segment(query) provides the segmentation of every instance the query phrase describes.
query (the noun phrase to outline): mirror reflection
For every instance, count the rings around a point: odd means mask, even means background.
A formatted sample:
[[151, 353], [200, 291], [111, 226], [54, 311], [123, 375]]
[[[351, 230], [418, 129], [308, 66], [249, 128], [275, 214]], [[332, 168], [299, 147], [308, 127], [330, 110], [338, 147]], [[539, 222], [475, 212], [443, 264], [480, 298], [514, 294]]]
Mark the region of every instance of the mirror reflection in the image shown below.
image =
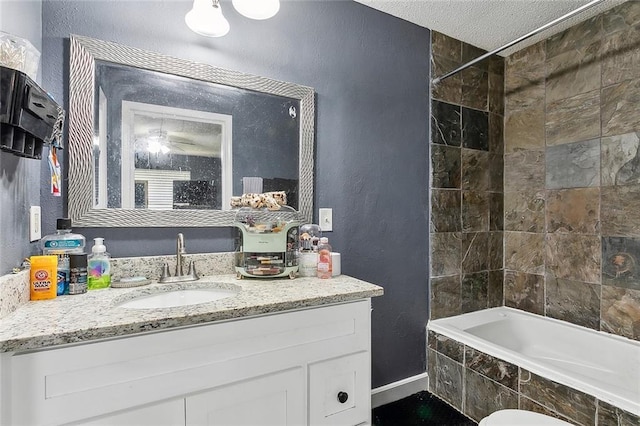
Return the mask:
[[285, 191], [290, 205], [297, 209], [298, 195], [299, 122], [297, 115], [299, 100], [225, 86], [103, 61], [96, 61], [94, 137], [93, 153], [95, 190], [93, 207], [160, 210], [181, 209], [229, 209], [231, 196], [246, 192]]

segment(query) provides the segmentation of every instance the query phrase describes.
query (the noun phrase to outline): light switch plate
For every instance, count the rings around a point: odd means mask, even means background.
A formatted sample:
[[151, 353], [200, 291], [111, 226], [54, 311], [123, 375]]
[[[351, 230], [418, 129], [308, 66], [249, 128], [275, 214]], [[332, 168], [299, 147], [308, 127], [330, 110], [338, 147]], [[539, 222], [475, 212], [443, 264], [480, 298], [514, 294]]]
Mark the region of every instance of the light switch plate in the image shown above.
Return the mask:
[[42, 238], [41, 227], [41, 206], [30, 206], [30, 220], [29, 224], [30, 240], [31, 242], [39, 240]]
[[323, 232], [328, 232], [332, 231], [333, 220], [332, 219], [332, 208], [319, 208], [318, 216], [319, 218], [319, 226]]

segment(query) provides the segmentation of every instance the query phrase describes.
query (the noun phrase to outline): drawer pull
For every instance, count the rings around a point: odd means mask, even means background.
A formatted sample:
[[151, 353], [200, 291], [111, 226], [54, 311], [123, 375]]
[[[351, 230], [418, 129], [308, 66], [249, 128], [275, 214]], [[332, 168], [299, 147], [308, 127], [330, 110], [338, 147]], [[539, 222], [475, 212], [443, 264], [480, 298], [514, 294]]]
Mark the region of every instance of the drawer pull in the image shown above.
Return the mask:
[[340, 391], [337, 396], [337, 398], [340, 403], [344, 403], [348, 400], [349, 396], [348, 393], [341, 391]]

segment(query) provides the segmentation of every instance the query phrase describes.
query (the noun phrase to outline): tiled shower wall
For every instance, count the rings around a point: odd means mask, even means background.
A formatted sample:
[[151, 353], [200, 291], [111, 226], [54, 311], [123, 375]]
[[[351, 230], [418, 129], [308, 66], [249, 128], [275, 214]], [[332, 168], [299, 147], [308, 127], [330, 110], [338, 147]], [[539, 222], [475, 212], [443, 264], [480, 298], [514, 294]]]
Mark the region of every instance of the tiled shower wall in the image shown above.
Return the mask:
[[[488, 96], [489, 140], [489, 160], [482, 165], [484, 172], [473, 169], [472, 148], [457, 131], [464, 128], [465, 108], [479, 109], [479, 104], [469, 104], [470, 78], [461, 74], [432, 88], [432, 132], [431, 315], [433, 319], [501, 304], [640, 340], [640, 2], [632, 1], [506, 58], [504, 81], [504, 146], [495, 135], [502, 134], [500, 110], [491, 108], [501, 102]], [[428, 342], [429, 390], [476, 421], [500, 408], [519, 408], [546, 413], [582, 425], [640, 425], [638, 417], [575, 390], [546, 379], [434, 333], [430, 332]], [[473, 180], [464, 178], [472, 174], [488, 180], [488, 250], [468, 250], [478, 224], [476, 213], [485, 209], [466, 205], [465, 201], [477, 198], [465, 193], [478, 191]], [[455, 68], [458, 45], [463, 53], [473, 48], [434, 32], [432, 50], [434, 76]], [[479, 273], [468, 269], [474, 256], [483, 257], [488, 252], [486, 297], [480, 280], [470, 280]], [[495, 66], [488, 66], [488, 88], [500, 75]], [[492, 275], [498, 275], [504, 259], [504, 284]], [[504, 170], [504, 186], [499, 192], [496, 181]], [[460, 147], [461, 157], [451, 148]], [[504, 151], [504, 168], [499, 159]]]
[[[504, 60], [495, 56], [432, 87], [432, 122], [431, 159], [432, 165], [431, 200], [431, 223], [430, 318], [434, 319], [482, 309], [503, 304], [503, 131], [504, 95]], [[478, 48], [432, 31], [432, 75], [440, 75], [484, 53]]]
[[507, 58], [505, 72], [505, 190], [504, 201], [505, 279], [504, 292], [506, 305], [634, 339], [640, 340], [640, 150], [640, 2], [630, 1]]

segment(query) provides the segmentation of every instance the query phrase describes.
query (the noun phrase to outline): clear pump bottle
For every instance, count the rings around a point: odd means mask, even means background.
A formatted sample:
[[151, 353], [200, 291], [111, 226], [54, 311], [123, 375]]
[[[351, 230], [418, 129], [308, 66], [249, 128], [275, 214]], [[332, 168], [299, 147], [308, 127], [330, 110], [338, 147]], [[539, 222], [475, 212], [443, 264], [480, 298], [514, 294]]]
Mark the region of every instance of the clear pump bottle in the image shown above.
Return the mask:
[[100, 289], [109, 287], [111, 282], [110, 267], [110, 256], [106, 249], [103, 238], [94, 238], [94, 245], [92, 248], [92, 254], [88, 257], [87, 272], [87, 285], [89, 290]]

